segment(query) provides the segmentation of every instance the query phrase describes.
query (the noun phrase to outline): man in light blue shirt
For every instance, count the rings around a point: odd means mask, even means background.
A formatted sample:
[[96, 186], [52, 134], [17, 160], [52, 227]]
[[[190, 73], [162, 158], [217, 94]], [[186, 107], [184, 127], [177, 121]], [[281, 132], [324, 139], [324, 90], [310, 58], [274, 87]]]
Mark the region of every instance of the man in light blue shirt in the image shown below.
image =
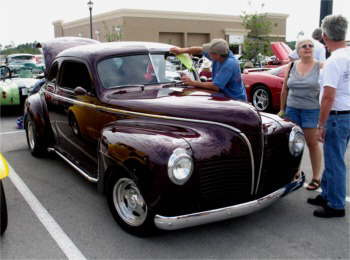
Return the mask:
[[247, 101], [246, 92], [242, 82], [239, 64], [238, 62], [229, 49], [229, 47], [226, 41], [222, 39], [213, 39], [209, 44], [205, 44], [201, 47], [177, 48], [176, 46], [169, 51], [177, 55], [184, 53], [195, 55], [203, 54], [206, 57], [212, 61], [212, 82], [205, 82], [195, 81], [185, 76], [181, 80], [187, 85], [221, 92], [227, 97], [244, 101]]

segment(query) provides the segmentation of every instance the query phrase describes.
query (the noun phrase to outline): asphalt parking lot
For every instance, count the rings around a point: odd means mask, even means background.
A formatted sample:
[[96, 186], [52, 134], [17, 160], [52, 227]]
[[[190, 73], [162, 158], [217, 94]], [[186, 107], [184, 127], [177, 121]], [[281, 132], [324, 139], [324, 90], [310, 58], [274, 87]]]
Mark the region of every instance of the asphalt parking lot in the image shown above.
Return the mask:
[[[319, 219], [311, 216], [314, 208], [306, 203], [306, 198], [317, 195], [317, 191], [311, 192], [303, 188], [279, 201], [270, 207], [251, 215], [227, 221], [189, 229], [163, 233], [149, 238], [138, 238], [124, 232], [114, 221], [110, 213], [104, 196], [98, 193], [94, 185], [86, 181], [64, 162], [57, 158], [36, 159], [31, 156], [28, 150], [24, 132], [15, 129], [16, 115], [12, 113], [1, 117], [0, 134], [0, 149], [13, 169], [10, 174], [19, 176], [36, 200], [33, 207], [33, 197], [28, 197], [28, 193], [21, 194], [14, 184], [17, 178], [7, 178], [4, 182], [8, 205], [9, 217], [9, 226], [4, 236], [0, 238], [0, 259], [61, 259], [74, 255], [89, 259], [173, 259], [216, 258], [245, 259], [260, 258], [331, 259], [350, 259], [349, 240], [349, 196], [347, 206], [348, 214], [346, 218], [332, 219]], [[302, 166], [309, 179], [311, 170], [309, 159], [306, 152]], [[347, 154], [347, 164], [350, 168], [350, 148]], [[43, 223], [53, 224], [55, 228], [49, 229]]]

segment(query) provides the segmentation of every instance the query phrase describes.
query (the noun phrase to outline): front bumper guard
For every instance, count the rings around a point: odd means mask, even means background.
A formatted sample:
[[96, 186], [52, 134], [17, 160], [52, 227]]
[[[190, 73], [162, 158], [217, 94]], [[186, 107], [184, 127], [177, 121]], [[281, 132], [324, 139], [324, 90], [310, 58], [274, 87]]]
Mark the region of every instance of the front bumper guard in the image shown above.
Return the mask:
[[298, 178], [278, 190], [259, 199], [240, 204], [222, 208], [206, 211], [184, 215], [171, 217], [156, 215], [154, 221], [157, 228], [164, 230], [174, 230], [186, 228], [225, 220], [241, 216], [247, 215], [260, 210], [270, 205], [282, 197], [302, 187], [305, 181], [305, 176], [303, 172], [301, 172]]

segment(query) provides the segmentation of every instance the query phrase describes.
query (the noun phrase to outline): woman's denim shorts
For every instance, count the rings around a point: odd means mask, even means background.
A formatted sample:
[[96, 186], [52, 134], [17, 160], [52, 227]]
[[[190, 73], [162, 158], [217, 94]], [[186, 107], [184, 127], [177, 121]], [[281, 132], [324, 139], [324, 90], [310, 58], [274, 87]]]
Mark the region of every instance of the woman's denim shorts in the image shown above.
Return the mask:
[[320, 109], [299, 109], [287, 106], [286, 109], [285, 113], [285, 117], [296, 124], [302, 128], [317, 128], [317, 126], [320, 114]]

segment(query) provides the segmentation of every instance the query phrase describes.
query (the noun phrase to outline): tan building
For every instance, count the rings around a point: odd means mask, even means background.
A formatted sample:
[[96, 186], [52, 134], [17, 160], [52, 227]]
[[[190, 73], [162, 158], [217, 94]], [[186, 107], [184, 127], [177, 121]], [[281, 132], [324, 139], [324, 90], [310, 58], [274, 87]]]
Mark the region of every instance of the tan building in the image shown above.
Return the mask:
[[[200, 45], [209, 41], [214, 38], [224, 38], [232, 44], [234, 44], [237, 53], [241, 53], [241, 45], [248, 32], [243, 26], [240, 16], [210, 14], [183, 12], [140, 10], [132, 9], [120, 9], [109, 12], [100, 14], [93, 16], [93, 38], [102, 41], [146, 41], [167, 43], [179, 46], [191, 46]], [[89, 17], [65, 23], [62, 21], [53, 21], [55, 37], [70, 36], [90, 37], [90, 30]], [[272, 32], [269, 36], [272, 40], [285, 41], [286, 33], [286, 20], [288, 15], [284, 14], [268, 13], [268, 18], [272, 23]]]

